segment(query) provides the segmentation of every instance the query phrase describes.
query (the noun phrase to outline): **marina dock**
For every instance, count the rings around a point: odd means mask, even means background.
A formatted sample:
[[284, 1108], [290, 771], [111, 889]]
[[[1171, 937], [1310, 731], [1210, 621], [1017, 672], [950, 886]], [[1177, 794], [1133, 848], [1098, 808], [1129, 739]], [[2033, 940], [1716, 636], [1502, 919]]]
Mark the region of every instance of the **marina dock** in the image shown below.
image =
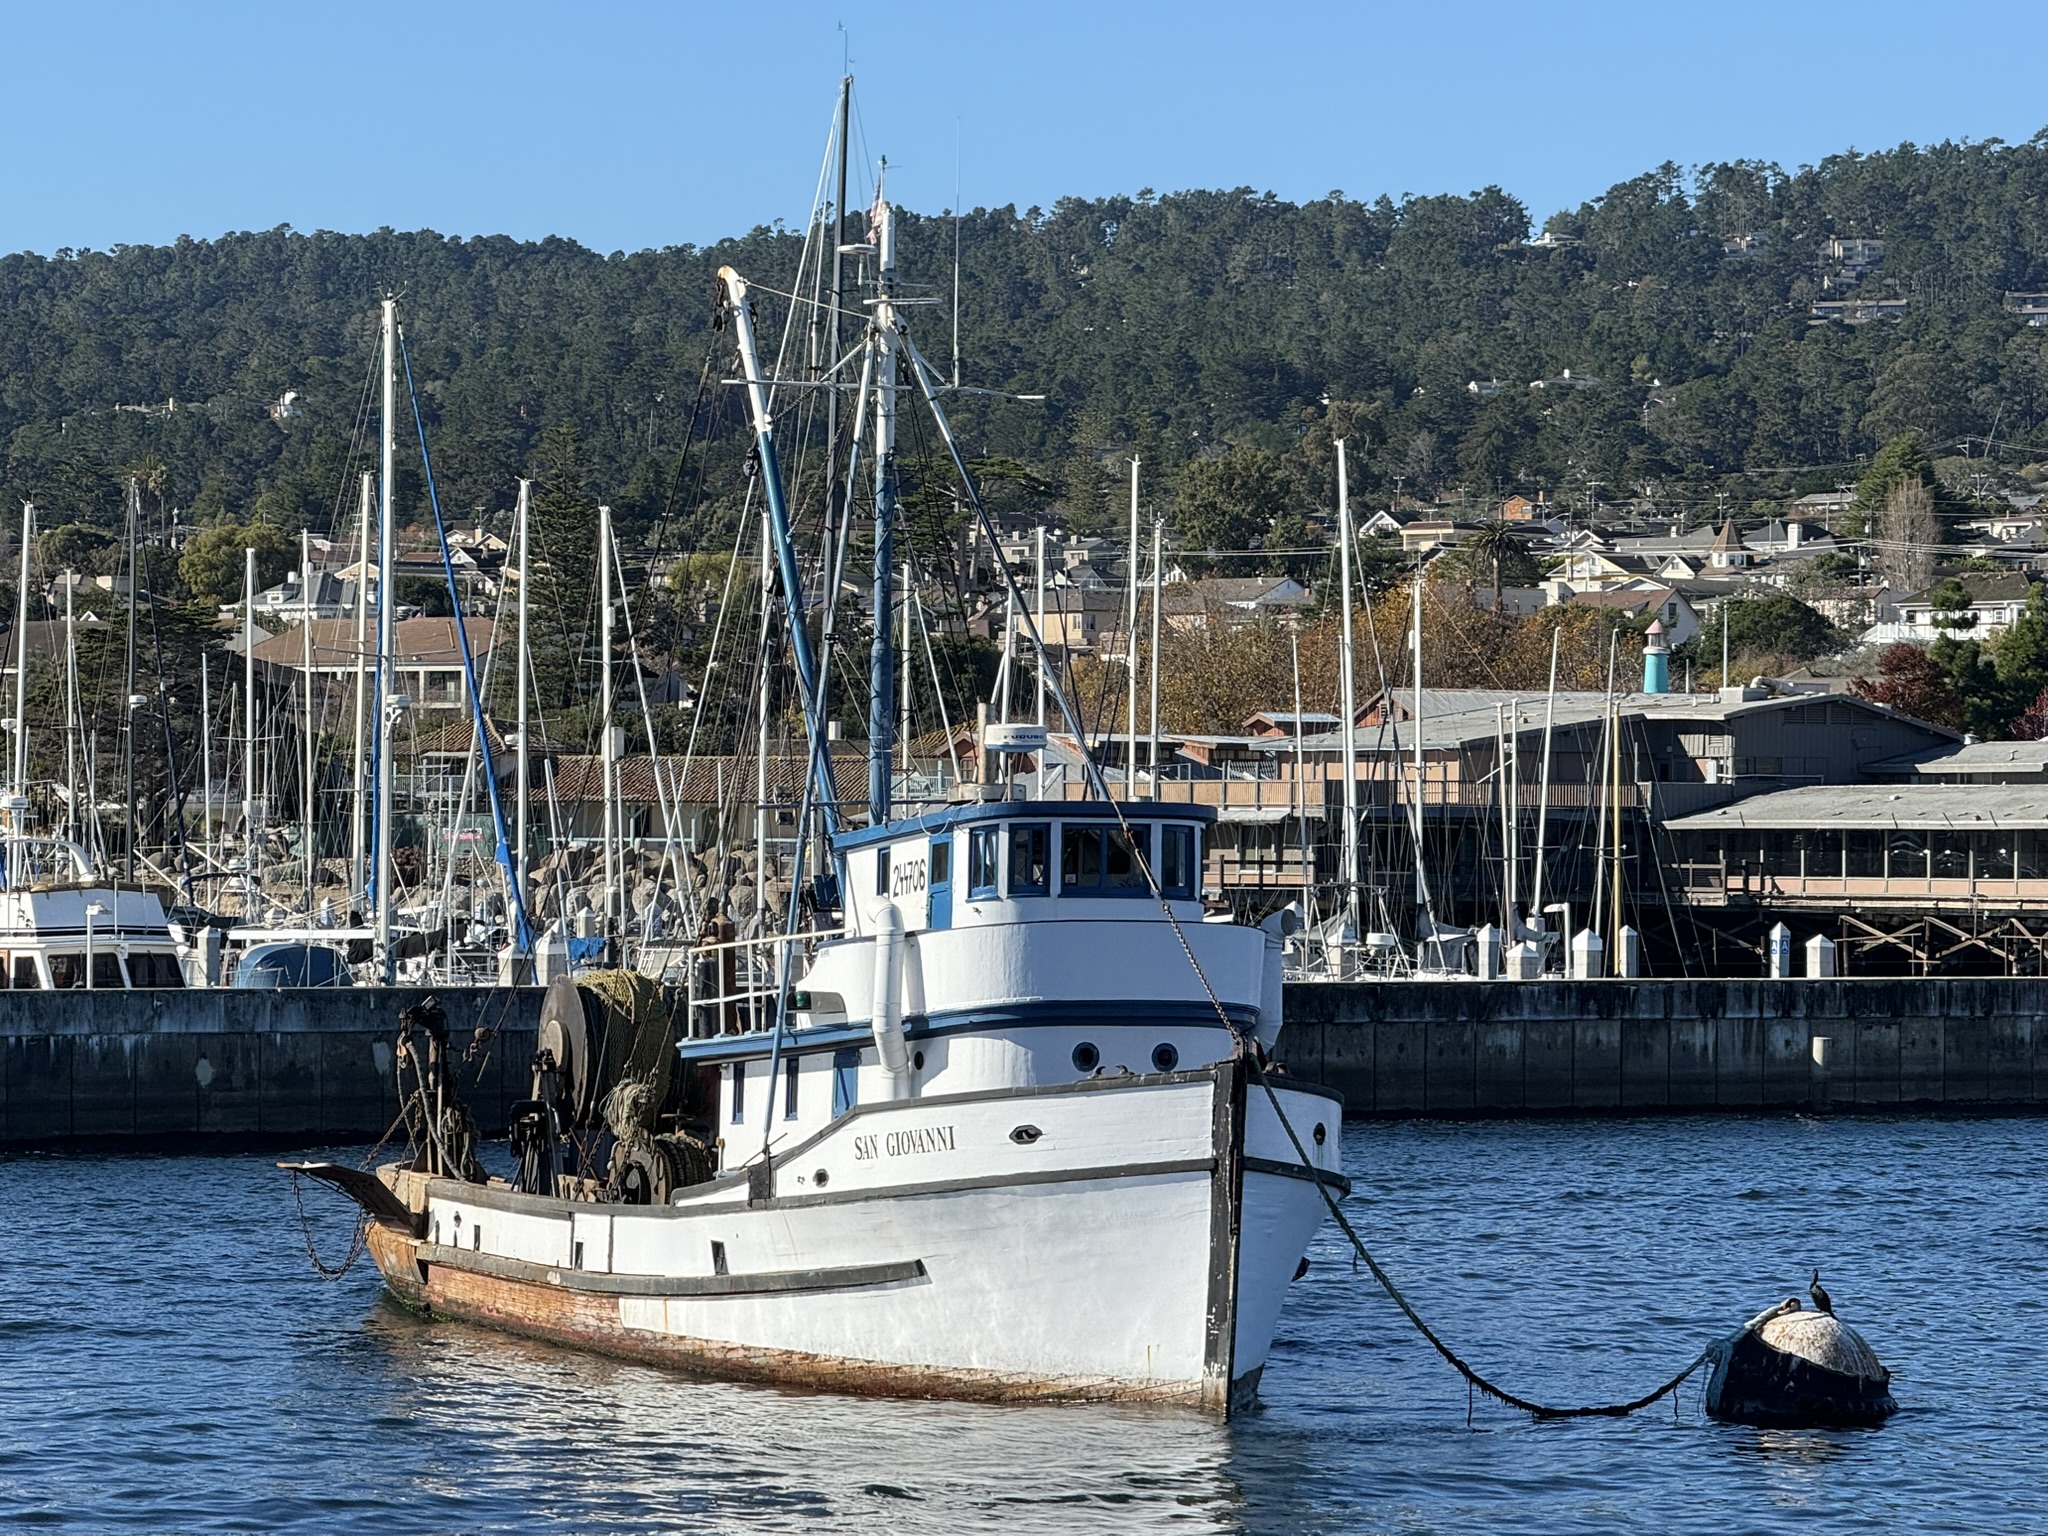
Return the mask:
[[484, 1135], [503, 1135], [508, 1104], [525, 1097], [542, 989], [361, 989], [0, 992], [0, 1146], [100, 1140], [151, 1140], [167, 1144], [232, 1136], [281, 1142], [382, 1136], [399, 1111], [392, 1049], [400, 1010], [430, 995], [440, 998], [458, 1051], [484, 1029], [490, 1037], [468, 1069], [464, 1092]]
[[2003, 1109], [2048, 1105], [2048, 981], [2042, 978], [1900, 979], [1314, 983], [1289, 985], [1279, 1055], [1292, 1073], [1344, 1093], [1348, 1117], [1566, 1115], [1834, 1110]]
[[[2048, 984], [2043, 978], [1290, 983], [1278, 1056], [1291, 1074], [1344, 1093], [1348, 1118], [1928, 1110], [1998, 1110], [2048, 1105]], [[382, 1135], [398, 1111], [390, 1060], [398, 1011], [427, 992], [373, 989], [0, 995], [0, 1144], [19, 1146], [102, 1139], [343, 1139]], [[441, 989], [455, 1042], [493, 1031], [468, 1094], [486, 1136], [503, 1135], [507, 1106], [525, 1096], [541, 989]]]

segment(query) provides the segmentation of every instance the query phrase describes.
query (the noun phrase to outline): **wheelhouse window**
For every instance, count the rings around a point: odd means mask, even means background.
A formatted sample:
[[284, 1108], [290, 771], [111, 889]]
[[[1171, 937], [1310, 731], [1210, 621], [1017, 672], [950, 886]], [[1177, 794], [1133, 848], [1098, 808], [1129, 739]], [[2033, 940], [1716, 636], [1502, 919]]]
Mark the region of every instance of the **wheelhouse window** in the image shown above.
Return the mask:
[[1020, 825], [1011, 827], [1009, 834], [1009, 874], [1008, 892], [1011, 897], [1042, 896], [1049, 894], [1049, 827], [1045, 825]]
[[30, 954], [18, 954], [13, 957], [12, 980], [14, 989], [32, 990], [40, 988], [40, 981], [34, 957]]
[[84, 961], [81, 953], [53, 953], [48, 956], [48, 960], [53, 988], [60, 989], [78, 988], [84, 983]]
[[885, 845], [876, 850], [876, 869], [877, 873], [876, 894], [885, 897], [890, 894], [890, 849]]
[[1167, 826], [1161, 830], [1159, 877], [1163, 893], [1169, 897], [1191, 899], [1197, 895], [1198, 879], [1194, 828], [1185, 826]]
[[126, 962], [131, 986], [138, 989], [181, 988], [184, 984], [183, 974], [174, 955], [143, 951], [129, 953]]
[[973, 828], [969, 835], [969, 856], [968, 893], [970, 900], [995, 899], [999, 893], [1001, 830], [995, 827]]
[[95, 989], [108, 990], [119, 990], [125, 986], [118, 954], [99, 950], [93, 955], [92, 972], [92, 985]]
[[832, 1059], [832, 1118], [837, 1119], [858, 1104], [858, 1070], [861, 1054], [859, 1048], [843, 1048], [834, 1051]]
[[1062, 829], [1061, 884], [1063, 894], [1123, 895], [1148, 893], [1149, 889], [1142, 858], [1149, 853], [1149, 828], [1132, 829], [1070, 826]]

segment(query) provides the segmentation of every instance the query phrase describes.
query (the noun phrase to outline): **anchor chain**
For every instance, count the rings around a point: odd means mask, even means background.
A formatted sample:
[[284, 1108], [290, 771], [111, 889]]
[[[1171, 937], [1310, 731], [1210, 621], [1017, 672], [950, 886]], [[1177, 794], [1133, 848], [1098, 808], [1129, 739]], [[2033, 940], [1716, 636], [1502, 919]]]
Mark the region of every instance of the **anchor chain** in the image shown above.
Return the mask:
[[[1428, 1324], [1370, 1252], [1337, 1203], [1320, 1176], [1314, 1181], [1329, 1211], [1370, 1273], [1421, 1336], [1474, 1388], [1504, 1404], [1540, 1419], [1623, 1417], [1649, 1407], [1674, 1392], [1712, 1356], [1713, 1346], [1703, 1350], [1673, 1376], [1645, 1395], [1620, 1403], [1561, 1406], [1546, 1404], [1520, 1396], [1487, 1379], [1455, 1352]], [[1315, 1167], [1281, 1106], [1268, 1077], [1256, 1059], [1247, 1054], [1247, 1063], [1264, 1091], [1304, 1168]]]

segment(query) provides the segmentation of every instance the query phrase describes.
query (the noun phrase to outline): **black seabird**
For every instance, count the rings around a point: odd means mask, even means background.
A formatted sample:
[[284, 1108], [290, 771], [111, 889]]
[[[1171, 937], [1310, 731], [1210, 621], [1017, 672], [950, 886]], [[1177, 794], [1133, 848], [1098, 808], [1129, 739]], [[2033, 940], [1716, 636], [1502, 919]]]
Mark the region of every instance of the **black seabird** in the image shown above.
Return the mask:
[[1832, 1316], [1833, 1310], [1830, 1294], [1820, 1284], [1820, 1272], [1815, 1268], [1809, 1289], [1809, 1293], [1817, 1310]]

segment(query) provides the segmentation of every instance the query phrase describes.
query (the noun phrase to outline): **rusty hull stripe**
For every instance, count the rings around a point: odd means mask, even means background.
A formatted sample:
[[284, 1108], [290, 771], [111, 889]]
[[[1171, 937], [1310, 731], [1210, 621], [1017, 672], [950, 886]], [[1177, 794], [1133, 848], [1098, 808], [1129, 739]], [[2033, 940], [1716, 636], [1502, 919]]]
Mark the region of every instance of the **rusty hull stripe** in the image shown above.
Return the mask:
[[627, 1328], [619, 1320], [619, 1297], [500, 1278], [475, 1271], [419, 1264], [415, 1256], [422, 1245], [387, 1227], [371, 1226], [369, 1247], [395, 1294], [433, 1314], [544, 1340], [721, 1379], [763, 1382], [871, 1396], [934, 1397], [986, 1402], [1139, 1401], [1201, 1406], [1205, 1397], [1201, 1382], [1090, 1377], [1048, 1378], [980, 1369], [903, 1365], [725, 1343]]
[[568, 1266], [543, 1264], [428, 1243], [420, 1243], [416, 1261], [431, 1268], [446, 1267], [519, 1282], [593, 1293], [641, 1297], [747, 1296], [765, 1294], [853, 1289], [921, 1280], [927, 1275], [921, 1259], [824, 1269], [699, 1276], [624, 1274], [578, 1270]]

